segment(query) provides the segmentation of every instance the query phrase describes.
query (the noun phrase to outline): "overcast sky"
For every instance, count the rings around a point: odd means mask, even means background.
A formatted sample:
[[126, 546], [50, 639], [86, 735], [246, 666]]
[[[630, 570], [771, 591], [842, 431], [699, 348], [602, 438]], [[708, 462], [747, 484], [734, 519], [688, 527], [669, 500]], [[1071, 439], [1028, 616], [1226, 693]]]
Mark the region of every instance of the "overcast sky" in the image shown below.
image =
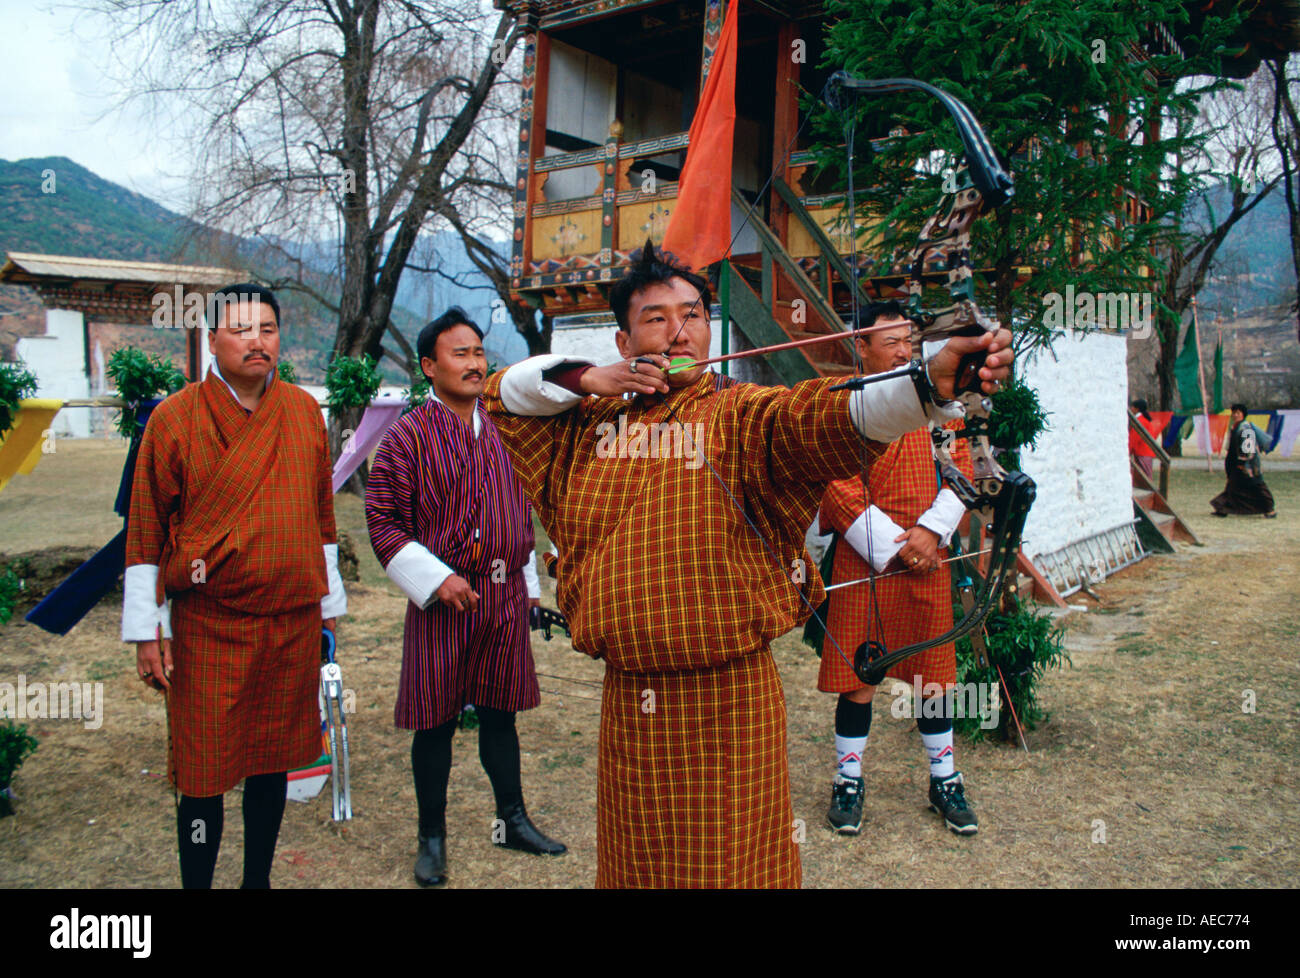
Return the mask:
[[[68, 8], [27, 0], [0, 0], [0, 75], [0, 158], [12, 161], [31, 157], [66, 156], [101, 176], [178, 209], [184, 206], [178, 178], [185, 176], [185, 165], [164, 135], [152, 134], [138, 111], [111, 111], [118, 93], [105, 73], [105, 45], [84, 38], [92, 24]], [[76, 18], [83, 40], [74, 37], [70, 27]]]

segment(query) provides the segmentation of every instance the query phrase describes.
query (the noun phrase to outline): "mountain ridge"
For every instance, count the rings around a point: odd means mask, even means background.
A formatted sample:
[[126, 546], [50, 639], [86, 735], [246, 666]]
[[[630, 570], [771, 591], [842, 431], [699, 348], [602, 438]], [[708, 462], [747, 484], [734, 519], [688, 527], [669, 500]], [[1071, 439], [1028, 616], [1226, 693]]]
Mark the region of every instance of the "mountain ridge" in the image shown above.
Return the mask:
[[[105, 179], [65, 156], [0, 160], [0, 251], [71, 255], [119, 260], [212, 265], [230, 264], [204, 257], [202, 242], [216, 240], [225, 254], [245, 254], [251, 257], [242, 267], [253, 265], [254, 241], [213, 231], [139, 193]], [[466, 278], [470, 286], [464, 288], [407, 269], [402, 278], [392, 320], [413, 348], [418, 331], [431, 316], [412, 311], [462, 306], [492, 337], [490, 358], [504, 364], [527, 355], [526, 346], [511, 326], [491, 328], [493, 290], [482, 288], [488, 281], [472, 266], [454, 234], [435, 235], [433, 243], [444, 258], [450, 275]], [[333, 347], [336, 324], [333, 311], [301, 294], [285, 289], [280, 296], [287, 322], [301, 327], [286, 331], [285, 357], [294, 363], [303, 382], [323, 382], [325, 363]], [[14, 304], [24, 322], [5, 331], [15, 336], [39, 334], [43, 329], [30, 304], [14, 294]], [[387, 382], [405, 384], [407, 375], [384, 357], [379, 366]], [[314, 248], [323, 257], [332, 250], [326, 242]]]

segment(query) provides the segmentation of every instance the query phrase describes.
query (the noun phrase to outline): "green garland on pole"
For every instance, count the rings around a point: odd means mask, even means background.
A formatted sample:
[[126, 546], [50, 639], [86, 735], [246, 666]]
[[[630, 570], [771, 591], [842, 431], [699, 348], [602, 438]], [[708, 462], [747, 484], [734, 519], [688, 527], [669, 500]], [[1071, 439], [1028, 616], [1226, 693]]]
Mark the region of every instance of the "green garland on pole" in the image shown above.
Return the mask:
[[327, 403], [333, 412], [368, 406], [377, 393], [381, 385], [381, 377], [377, 369], [375, 360], [368, 355], [363, 355], [359, 358], [337, 357], [330, 362], [326, 372], [325, 384], [327, 391]]
[[38, 386], [36, 378], [20, 360], [18, 363], [0, 363], [0, 436], [4, 435], [12, 426], [18, 410], [18, 403], [22, 400], [34, 396]]
[[121, 347], [111, 355], [105, 370], [119, 396], [126, 402], [116, 422], [117, 431], [128, 440], [136, 434], [136, 419], [139, 405], [142, 401], [176, 392], [186, 385], [186, 377], [172, 362], [157, 355], [148, 355], [135, 347]]

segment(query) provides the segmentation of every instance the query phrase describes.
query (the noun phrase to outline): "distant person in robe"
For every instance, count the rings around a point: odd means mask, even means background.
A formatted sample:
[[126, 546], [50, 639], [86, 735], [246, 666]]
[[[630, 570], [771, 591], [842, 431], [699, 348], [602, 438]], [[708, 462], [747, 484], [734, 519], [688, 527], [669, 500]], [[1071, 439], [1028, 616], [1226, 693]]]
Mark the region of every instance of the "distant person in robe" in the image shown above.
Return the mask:
[[420, 367], [432, 385], [428, 400], [396, 421], [380, 445], [367, 481], [366, 514], [372, 547], [388, 575], [407, 597], [402, 667], [394, 718], [397, 727], [413, 730], [411, 756], [418, 812], [418, 854], [413, 873], [421, 886], [441, 885], [447, 876], [445, 813], [454, 733], [464, 706], [473, 705], [479, 720], [479, 755], [496, 797], [493, 843], [534, 854], [561, 855], [567, 847], [540, 832], [527, 815], [523, 799], [516, 712], [537, 706], [541, 699], [528, 637], [530, 598], [538, 596], [530, 509], [496, 429], [479, 400], [488, 373], [482, 333], [461, 309], [454, 307], [424, 328], [416, 341]]
[[1228, 478], [1225, 490], [1210, 501], [1216, 517], [1225, 517], [1230, 514], [1243, 515], [1263, 515], [1267, 518], [1275, 518], [1276, 514], [1273, 496], [1262, 478], [1261, 452], [1271, 447], [1271, 440], [1252, 423], [1246, 420], [1247, 406], [1242, 403], [1234, 403], [1231, 409], [1230, 437], [1225, 455], [1225, 470]]
[[322, 626], [333, 630], [336, 617], [346, 612], [346, 598], [338, 571], [330, 454], [320, 408], [312, 396], [277, 377], [281, 325], [279, 304], [270, 289], [246, 282], [218, 290], [209, 322], [209, 346], [214, 359], [206, 378], [168, 397], [154, 410], [144, 433], [135, 470], [128, 526], [122, 640], [136, 643], [138, 676], [167, 695], [170, 778], [178, 793], [177, 826], [182, 884], [187, 888], [210, 888], [222, 836], [224, 794], [243, 780], [244, 858], [242, 888], [267, 888], [286, 797], [287, 772], [317, 759], [321, 744], [318, 696]]

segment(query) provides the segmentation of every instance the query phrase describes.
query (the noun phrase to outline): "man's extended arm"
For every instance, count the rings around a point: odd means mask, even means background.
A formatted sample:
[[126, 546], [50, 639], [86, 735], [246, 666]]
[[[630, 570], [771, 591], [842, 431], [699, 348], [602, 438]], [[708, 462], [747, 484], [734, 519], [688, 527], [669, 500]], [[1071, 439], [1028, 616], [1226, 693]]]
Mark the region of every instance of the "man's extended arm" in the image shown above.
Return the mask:
[[589, 360], [548, 354], [529, 358], [489, 377], [483, 396], [483, 402], [511, 459], [512, 466], [526, 494], [545, 521], [549, 507], [548, 493], [552, 472], [565, 470], [568, 453], [564, 443], [571, 427], [564, 422], [564, 416], [584, 400], [584, 395], [561, 385], [556, 380], [573, 369], [590, 366]]

